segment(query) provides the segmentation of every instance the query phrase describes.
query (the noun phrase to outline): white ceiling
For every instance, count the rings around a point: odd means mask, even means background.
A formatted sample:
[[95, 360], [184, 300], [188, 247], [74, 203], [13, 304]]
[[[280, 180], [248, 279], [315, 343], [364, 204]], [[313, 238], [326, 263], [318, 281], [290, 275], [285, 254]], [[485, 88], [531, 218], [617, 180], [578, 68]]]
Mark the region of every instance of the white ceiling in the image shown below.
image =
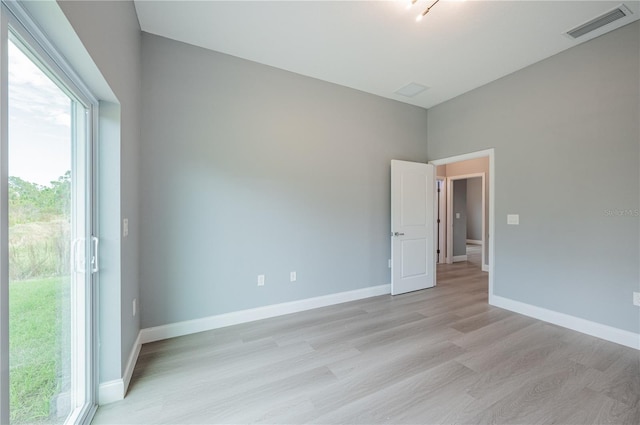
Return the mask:
[[[624, 3], [634, 14], [618, 22], [627, 23], [640, 18], [640, 2], [635, 0], [597, 1], [464, 1], [442, 0], [418, 23], [414, 18], [434, 0], [420, 0], [408, 11], [406, 7], [409, 0], [378, 1], [177, 1], [135, 0], [141, 30], [169, 38], [425, 108], [433, 106], [583, 42], [571, 39], [563, 33]], [[430, 87], [412, 99], [393, 93], [411, 82]]]

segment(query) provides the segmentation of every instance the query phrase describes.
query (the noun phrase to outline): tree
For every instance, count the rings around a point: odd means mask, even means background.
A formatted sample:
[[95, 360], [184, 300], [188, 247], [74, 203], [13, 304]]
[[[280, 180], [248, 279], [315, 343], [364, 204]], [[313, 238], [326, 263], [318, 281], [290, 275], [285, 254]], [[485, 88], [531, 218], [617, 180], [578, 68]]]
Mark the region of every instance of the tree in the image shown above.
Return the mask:
[[61, 215], [68, 218], [70, 213], [71, 180], [71, 172], [67, 171], [63, 176], [59, 177], [56, 181], [52, 181], [50, 187], [44, 187], [41, 191], [41, 206], [48, 214], [57, 215]]
[[64, 175], [51, 182], [51, 186], [44, 186], [25, 181], [19, 177], [9, 176], [9, 195], [10, 225], [29, 222], [48, 221], [54, 218], [58, 218], [63, 217], [68, 219], [70, 215], [71, 172], [67, 171]]

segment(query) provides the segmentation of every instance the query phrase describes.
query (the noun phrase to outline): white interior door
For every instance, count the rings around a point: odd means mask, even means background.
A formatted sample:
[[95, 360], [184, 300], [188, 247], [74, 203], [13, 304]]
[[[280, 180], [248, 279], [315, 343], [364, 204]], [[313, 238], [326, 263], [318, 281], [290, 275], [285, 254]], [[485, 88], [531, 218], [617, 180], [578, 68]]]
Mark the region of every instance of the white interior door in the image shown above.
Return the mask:
[[395, 295], [431, 287], [435, 285], [436, 258], [435, 253], [435, 166], [428, 164], [391, 160], [391, 208], [392, 272], [391, 293]]

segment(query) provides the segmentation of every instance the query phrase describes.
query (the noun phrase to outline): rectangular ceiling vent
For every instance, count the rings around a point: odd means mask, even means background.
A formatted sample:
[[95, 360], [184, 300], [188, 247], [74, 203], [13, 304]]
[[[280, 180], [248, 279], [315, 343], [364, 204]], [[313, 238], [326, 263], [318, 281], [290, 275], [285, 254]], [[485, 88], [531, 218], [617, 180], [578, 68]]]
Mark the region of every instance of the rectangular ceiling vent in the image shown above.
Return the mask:
[[574, 39], [576, 39], [583, 36], [609, 24], [625, 17], [631, 14], [631, 11], [623, 5], [620, 6], [611, 11], [604, 14], [586, 23], [568, 31], [565, 33]]
[[396, 94], [411, 98], [416, 96], [429, 88], [429, 87], [413, 82], [395, 91]]

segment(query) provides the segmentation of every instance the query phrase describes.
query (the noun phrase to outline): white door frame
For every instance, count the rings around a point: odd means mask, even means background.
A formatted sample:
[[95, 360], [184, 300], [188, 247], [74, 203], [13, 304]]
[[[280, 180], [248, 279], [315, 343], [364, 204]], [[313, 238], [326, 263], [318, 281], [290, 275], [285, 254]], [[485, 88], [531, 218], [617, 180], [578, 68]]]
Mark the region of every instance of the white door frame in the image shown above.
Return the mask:
[[486, 237], [488, 240], [489, 249], [488, 285], [488, 300], [489, 304], [494, 304], [494, 269], [496, 260], [495, 255], [495, 196], [495, 149], [491, 148], [485, 150], [468, 153], [430, 161], [428, 162], [437, 166], [473, 159], [489, 157], [489, 192], [488, 196], [489, 212], [489, 228]]
[[453, 263], [453, 213], [453, 182], [457, 180], [462, 180], [472, 178], [482, 178], [482, 234], [482, 259], [481, 266], [484, 271], [486, 267], [485, 255], [486, 233], [485, 224], [486, 216], [485, 211], [486, 207], [485, 200], [485, 172], [480, 173], [474, 173], [462, 175], [447, 177], [447, 225], [447, 255], [446, 260], [447, 264]]
[[[437, 249], [436, 254], [437, 263], [441, 264], [446, 263], [446, 257], [447, 253], [446, 249], [447, 243], [446, 239], [447, 231], [446, 233], [447, 219], [447, 201], [446, 176], [436, 176], [436, 186], [438, 181], [443, 181], [441, 193], [436, 193], [439, 217], [441, 222], [442, 227], [436, 225], [436, 232], [439, 243], [436, 248]], [[437, 251], [441, 251], [438, 255]]]

